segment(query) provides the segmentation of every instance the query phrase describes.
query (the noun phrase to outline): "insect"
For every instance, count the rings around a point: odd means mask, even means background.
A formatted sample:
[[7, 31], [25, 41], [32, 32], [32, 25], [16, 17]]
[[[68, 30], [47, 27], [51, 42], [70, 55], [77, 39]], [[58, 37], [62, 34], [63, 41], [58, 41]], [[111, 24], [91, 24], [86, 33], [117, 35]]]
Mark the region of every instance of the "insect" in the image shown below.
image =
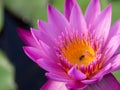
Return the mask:
[[80, 62], [85, 56], [86, 55], [81, 55], [79, 59], [80, 59]]

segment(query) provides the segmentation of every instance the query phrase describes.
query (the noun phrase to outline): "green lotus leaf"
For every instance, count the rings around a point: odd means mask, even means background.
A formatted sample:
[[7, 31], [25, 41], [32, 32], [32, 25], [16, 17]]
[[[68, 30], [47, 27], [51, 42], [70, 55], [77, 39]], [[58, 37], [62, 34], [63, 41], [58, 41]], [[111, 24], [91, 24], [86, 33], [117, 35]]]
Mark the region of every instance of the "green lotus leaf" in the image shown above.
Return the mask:
[[112, 0], [112, 6], [113, 12], [112, 13], [113, 17], [112, 15], [112, 21], [114, 22], [119, 19], [120, 19], [120, 9], [119, 11], [120, 7], [120, 0]]
[[120, 71], [115, 71], [117, 72], [113, 72], [113, 74], [120, 83]]
[[47, 16], [46, 18], [46, 9], [48, 2], [48, 0], [4, 0], [5, 5], [9, 11], [10, 11], [18, 17], [20, 18], [25, 22], [31, 23], [34, 27], [35, 26], [37, 25], [37, 19], [40, 19], [38, 18], [46, 20]]
[[14, 69], [12, 65], [8, 60], [8, 59], [5, 54], [1, 51], [0, 52], [0, 90], [16, 90], [16, 86], [14, 78]]

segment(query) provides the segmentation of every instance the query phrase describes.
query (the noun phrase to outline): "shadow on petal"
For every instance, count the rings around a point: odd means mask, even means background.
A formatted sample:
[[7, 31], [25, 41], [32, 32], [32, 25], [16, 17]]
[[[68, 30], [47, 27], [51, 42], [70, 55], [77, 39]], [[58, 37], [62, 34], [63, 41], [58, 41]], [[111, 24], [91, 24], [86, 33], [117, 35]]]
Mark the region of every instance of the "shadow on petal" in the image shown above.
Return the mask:
[[103, 79], [99, 82], [95, 84], [87, 85], [89, 86], [84, 89], [86, 90], [114, 90], [112, 89], [116, 90], [120, 90], [120, 85], [113, 75], [111, 74], [107, 74], [107, 75], [103, 77]]

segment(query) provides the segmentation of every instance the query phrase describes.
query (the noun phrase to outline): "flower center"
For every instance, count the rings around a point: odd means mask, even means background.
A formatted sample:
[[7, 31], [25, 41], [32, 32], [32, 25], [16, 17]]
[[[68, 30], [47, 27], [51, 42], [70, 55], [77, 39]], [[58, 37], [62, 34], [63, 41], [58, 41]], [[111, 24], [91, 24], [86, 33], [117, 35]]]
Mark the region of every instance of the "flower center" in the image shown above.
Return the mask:
[[68, 35], [70, 34], [62, 34], [62, 36], [58, 38], [60, 38], [60, 39], [58, 43], [59, 47], [56, 51], [57, 51], [58, 58], [59, 56], [60, 58], [61, 64], [63, 68], [67, 73], [73, 65], [74, 66], [79, 70], [85, 74], [86, 74], [87, 78], [89, 78], [96, 74], [102, 67], [104, 59], [104, 57], [102, 55], [102, 48], [103, 48], [102, 44], [103, 40], [101, 39], [98, 43], [98, 39], [96, 38], [92, 35], [88, 34], [87, 36], [83, 35], [79, 36], [78, 33], [71, 33], [73, 34]]
[[94, 60], [95, 56], [95, 52], [93, 48], [91, 47], [90, 42], [89, 42], [85, 39], [83, 38], [82, 40], [78, 38], [74, 38], [74, 39], [70, 41], [69, 39], [67, 43], [64, 47], [61, 48], [62, 53], [60, 54], [65, 58], [73, 65], [77, 64], [79, 66], [83, 65], [87, 66], [88, 64]]

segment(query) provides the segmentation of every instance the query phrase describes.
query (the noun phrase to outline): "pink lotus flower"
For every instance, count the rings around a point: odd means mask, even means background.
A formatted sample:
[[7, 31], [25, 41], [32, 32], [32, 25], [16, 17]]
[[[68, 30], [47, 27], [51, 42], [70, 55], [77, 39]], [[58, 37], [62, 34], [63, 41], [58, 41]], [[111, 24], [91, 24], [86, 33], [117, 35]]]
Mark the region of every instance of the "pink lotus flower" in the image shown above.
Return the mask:
[[99, 0], [91, 0], [86, 10], [85, 15], [83, 15], [81, 10], [76, 0], [66, 0], [65, 4], [65, 8], [64, 15], [58, 11], [58, 10], [53, 7], [49, 5], [48, 8], [48, 22], [45, 22], [41, 20], [38, 20], [38, 30], [31, 28], [31, 32], [21, 29], [19, 29], [19, 34], [20, 36], [26, 44], [23, 48], [26, 54], [36, 63], [41, 67], [47, 71], [46, 75], [49, 79], [46, 83], [40, 90], [95, 90], [120, 90], [120, 85], [118, 82], [111, 73], [112, 72], [120, 69], [120, 55], [118, 51], [118, 50], [120, 43], [120, 20], [119, 20], [110, 28], [111, 25], [112, 5], [108, 5], [108, 7], [101, 11], [100, 8], [100, 4]]

